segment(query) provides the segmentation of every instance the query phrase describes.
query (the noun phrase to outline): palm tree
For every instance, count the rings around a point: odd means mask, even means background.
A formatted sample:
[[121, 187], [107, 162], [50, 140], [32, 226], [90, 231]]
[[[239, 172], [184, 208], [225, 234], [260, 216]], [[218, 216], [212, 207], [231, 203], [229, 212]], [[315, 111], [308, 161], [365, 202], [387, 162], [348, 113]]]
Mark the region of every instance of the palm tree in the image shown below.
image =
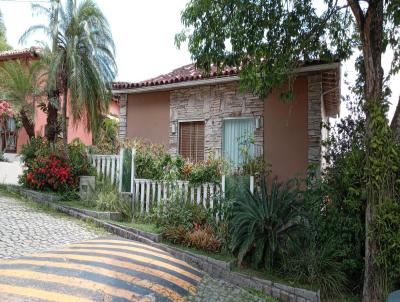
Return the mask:
[[0, 51], [3, 51], [11, 49], [11, 48], [8, 44], [6, 38], [6, 29], [4, 23], [3, 16], [0, 10]]
[[51, 9], [35, 4], [33, 8], [48, 16], [49, 25], [37, 25], [28, 29], [21, 39], [25, 40], [30, 34], [39, 30], [44, 32], [53, 42], [53, 47], [49, 65], [48, 84], [48, 91], [61, 91], [63, 95], [62, 113], [63, 117], [62, 128], [65, 154], [68, 155], [67, 146], [67, 114], [67, 100], [69, 95], [69, 108], [74, 122], [86, 118], [88, 128], [95, 131], [99, 128], [103, 115], [107, 112], [109, 101], [111, 97], [110, 86], [115, 77], [117, 69], [114, 57], [115, 49], [109, 25], [105, 17], [97, 5], [91, 0], [83, 0], [79, 2], [75, 0], [66, 0], [63, 6], [58, 0], [53, 0]]
[[15, 112], [17, 112], [30, 139], [35, 136], [34, 127], [34, 116], [35, 108], [43, 93], [42, 89], [40, 88], [44, 81], [44, 63], [40, 60], [31, 62], [28, 66], [20, 61], [8, 61], [2, 66], [0, 66], [0, 78], [1, 98], [7, 100], [12, 106]]

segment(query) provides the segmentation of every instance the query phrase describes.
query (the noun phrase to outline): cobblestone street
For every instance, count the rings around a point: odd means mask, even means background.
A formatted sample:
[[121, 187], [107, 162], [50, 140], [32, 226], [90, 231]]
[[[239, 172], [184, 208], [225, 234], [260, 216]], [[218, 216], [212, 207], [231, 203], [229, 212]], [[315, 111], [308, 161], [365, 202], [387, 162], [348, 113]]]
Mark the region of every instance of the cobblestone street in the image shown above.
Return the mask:
[[52, 213], [43, 212], [13, 197], [2, 196], [0, 191], [0, 259], [0, 296], [0, 301], [31, 302], [53, 301], [57, 302], [94, 301], [175, 301], [202, 302], [253, 302], [264, 301], [243, 289], [220, 280], [213, 279], [184, 262], [173, 257], [168, 253], [147, 245], [117, 237], [73, 219]]
[[14, 198], [0, 195], [0, 258], [16, 258], [25, 255], [54, 249], [68, 244], [98, 237], [101, 233], [85, 226], [69, 218], [57, 217], [51, 215], [37, 210], [28, 206]]

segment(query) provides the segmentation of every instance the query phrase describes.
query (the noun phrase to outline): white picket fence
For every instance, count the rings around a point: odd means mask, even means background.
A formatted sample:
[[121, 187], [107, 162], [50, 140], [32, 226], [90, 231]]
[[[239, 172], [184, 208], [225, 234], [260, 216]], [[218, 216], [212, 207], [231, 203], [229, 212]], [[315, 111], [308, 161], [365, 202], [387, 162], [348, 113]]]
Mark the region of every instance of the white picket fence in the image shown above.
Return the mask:
[[[179, 193], [185, 201], [195, 203], [202, 206], [207, 209], [213, 209], [220, 196], [225, 194], [225, 176], [222, 176], [220, 183], [204, 183], [197, 185], [192, 185], [187, 181], [180, 180], [173, 182], [169, 182], [160, 180], [140, 179], [135, 179], [135, 168], [134, 161], [131, 162], [131, 171], [130, 192], [132, 195], [132, 208], [137, 211], [142, 215], [149, 213], [154, 206], [167, 202], [173, 198], [173, 194]], [[124, 152], [122, 149], [119, 155], [92, 155], [91, 160], [92, 164], [96, 169], [98, 176], [104, 179], [108, 179], [113, 184], [118, 185], [120, 193], [122, 190], [122, 169]], [[250, 191], [254, 192], [254, 177], [250, 176]], [[133, 159], [136, 151], [132, 149]]]
[[91, 158], [92, 164], [95, 168], [98, 176], [108, 179], [112, 184], [116, 184], [118, 183], [120, 178], [120, 174], [119, 171], [122, 170], [120, 166], [120, 155], [92, 155]]
[[186, 201], [202, 205], [207, 209], [214, 207], [214, 203], [218, 199], [214, 198], [221, 192], [221, 184], [208, 183], [204, 183], [196, 186], [190, 185], [188, 181], [183, 181], [169, 182], [146, 179], [135, 179], [135, 199], [134, 197], [135, 208], [139, 210], [140, 214], [149, 213], [152, 207], [164, 203], [173, 198], [173, 194], [180, 194], [181, 198]]

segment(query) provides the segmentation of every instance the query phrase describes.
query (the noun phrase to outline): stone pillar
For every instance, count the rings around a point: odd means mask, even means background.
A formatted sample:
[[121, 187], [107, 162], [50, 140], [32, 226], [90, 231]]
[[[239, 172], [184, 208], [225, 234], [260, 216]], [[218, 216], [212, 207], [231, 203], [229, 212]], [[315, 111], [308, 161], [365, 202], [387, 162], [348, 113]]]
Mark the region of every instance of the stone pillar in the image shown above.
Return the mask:
[[311, 164], [321, 165], [321, 143], [322, 133], [321, 129], [322, 119], [322, 110], [321, 106], [322, 100], [322, 79], [321, 74], [317, 74], [308, 76], [308, 163]]
[[126, 94], [120, 94], [119, 97], [120, 112], [119, 115], [119, 138], [121, 141], [125, 140], [126, 136], [127, 126], [127, 103], [128, 95]]

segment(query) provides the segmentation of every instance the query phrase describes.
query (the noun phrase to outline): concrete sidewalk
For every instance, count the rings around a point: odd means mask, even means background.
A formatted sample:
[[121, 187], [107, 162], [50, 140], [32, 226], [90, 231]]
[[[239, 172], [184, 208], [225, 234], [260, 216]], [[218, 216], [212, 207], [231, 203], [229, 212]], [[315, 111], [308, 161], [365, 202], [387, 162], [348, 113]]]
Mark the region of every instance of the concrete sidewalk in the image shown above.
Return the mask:
[[8, 184], [17, 185], [18, 183], [18, 178], [23, 172], [23, 165], [19, 158], [20, 157], [13, 154], [5, 154], [5, 158], [9, 161], [7, 162], [0, 162], [0, 184]]

